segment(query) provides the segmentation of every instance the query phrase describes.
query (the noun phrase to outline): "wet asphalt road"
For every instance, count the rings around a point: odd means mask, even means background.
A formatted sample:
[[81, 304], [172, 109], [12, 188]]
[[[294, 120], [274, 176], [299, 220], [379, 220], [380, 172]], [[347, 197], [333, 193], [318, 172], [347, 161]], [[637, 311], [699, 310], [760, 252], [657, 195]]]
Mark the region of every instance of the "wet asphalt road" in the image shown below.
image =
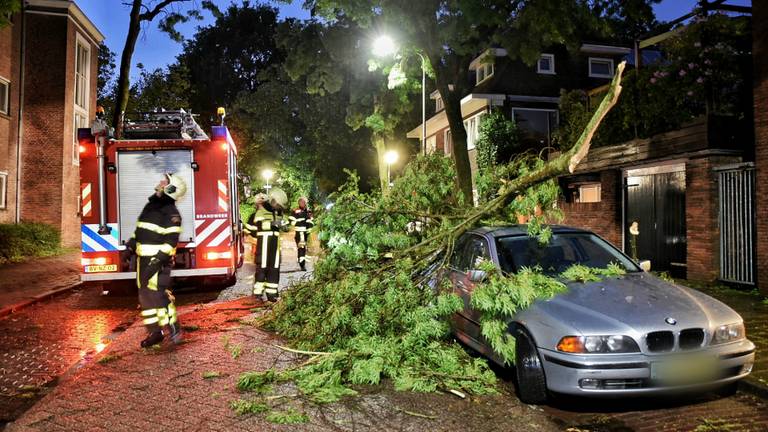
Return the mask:
[[[103, 295], [99, 287], [80, 288], [26, 308], [16, 313], [0, 319], [0, 427], [18, 417], [70, 373], [88, 364], [112, 340], [118, 337], [137, 318], [137, 303], [135, 295], [119, 294]], [[582, 399], [559, 399], [549, 406], [532, 407], [558, 423], [565, 432], [676, 431], [714, 432], [721, 431], [768, 431], [768, 402], [743, 393], [726, 397], [710, 394], [682, 399], [586, 400]], [[178, 305], [210, 302], [221, 295], [217, 290], [202, 292], [179, 288], [176, 295]], [[510, 370], [496, 370], [506, 388], [513, 388]], [[486, 427], [494, 424], [493, 416], [487, 416]], [[506, 410], [510, 407], [500, 406], [495, 410], [489, 406], [490, 412]], [[520, 430], [537, 430], [533, 425], [526, 425]]]
[[[43, 396], [67, 373], [85, 365], [138, 318], [136, 294], [120, 293], [104, 295], [98, 286], [78, 288], [33, 305], [0, 319], [0, 427], [16, 418]], [[193, 292], [181, 288], [177, 293], [177, 304], [203, 303], [215, 299], [219, 291]]]

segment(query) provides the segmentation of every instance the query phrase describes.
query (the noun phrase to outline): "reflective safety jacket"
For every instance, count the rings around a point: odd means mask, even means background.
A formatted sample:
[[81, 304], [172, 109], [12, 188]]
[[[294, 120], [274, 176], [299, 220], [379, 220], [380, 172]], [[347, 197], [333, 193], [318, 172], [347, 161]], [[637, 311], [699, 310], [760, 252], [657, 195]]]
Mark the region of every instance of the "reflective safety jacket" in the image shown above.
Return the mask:
[[245, 232], [254, 237], [267, 237], [273, 235], [278, 235], [283, 225], [283, 217], [275, 211], [267, 204], [264, 205], [259, 207], [256, 212], [249, 217], [248, 221], [244, 223], [244, 228]]
[[308, 208], [300, 209], [302, 208], [296, 208], [293, 212], [289, 219], [291, 223], [295, 228], [295, 232], [310, 232], [314, 225], [313, 216], [311, 210]]
[[159, 197], [153, 194], [139, 216], [133, 238], [128, 243], [128, 247], [136, 252], [137, 256], [148, 257], [154, 257], [159, 260], [160, 264], [167, 264], [176, 252], [176, 248], [181, 231], [181, 217], [173, 199], [165, 195]]

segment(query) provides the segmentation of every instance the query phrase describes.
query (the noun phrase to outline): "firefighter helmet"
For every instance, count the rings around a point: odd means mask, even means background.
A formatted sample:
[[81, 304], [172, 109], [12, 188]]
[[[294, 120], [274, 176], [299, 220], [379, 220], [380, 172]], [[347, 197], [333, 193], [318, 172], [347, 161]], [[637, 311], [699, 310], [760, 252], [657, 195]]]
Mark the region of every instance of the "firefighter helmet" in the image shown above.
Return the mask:
[[171, 173], [166, 174], [168, 180], [168, 184], [163, 189], [164, 193], [176, 201], [177, 201], [184, 196], [187, 190], [187, 186], [183, 179], [179, 175]]
[[288, 205], [288, 199], [286, 193], [282, 189], [278, 188], [272, 188], [269, 194], [270, 201], [273, 206], [277, 206], [283, 209]]

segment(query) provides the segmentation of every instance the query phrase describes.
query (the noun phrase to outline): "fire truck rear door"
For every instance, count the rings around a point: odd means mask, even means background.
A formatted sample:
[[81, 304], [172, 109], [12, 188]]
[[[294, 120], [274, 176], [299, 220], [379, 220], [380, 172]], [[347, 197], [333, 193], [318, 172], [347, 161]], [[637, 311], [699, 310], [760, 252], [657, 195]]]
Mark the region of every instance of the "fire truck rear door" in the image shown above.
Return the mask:
[[154, 193], [154, 188], [163, 177], [164, 173], [174, 173], [182, 177], [187, 185], [187, 193], [175, 204], [182, 215], [182, 232], [178, 240], [185, 242], [194, 240], [195, 233], [194, 226], [194, 193], [193, 172], [191, 168], [192, 156], [191, 150], [158, 150], [154, 151], [131, 151], [119, 152], [117, 157], [118, 163], [119, 225], [120, 243], [125, 242], [130, 239], [134, 232], [137, 219], [147, 201], [149, 196]]

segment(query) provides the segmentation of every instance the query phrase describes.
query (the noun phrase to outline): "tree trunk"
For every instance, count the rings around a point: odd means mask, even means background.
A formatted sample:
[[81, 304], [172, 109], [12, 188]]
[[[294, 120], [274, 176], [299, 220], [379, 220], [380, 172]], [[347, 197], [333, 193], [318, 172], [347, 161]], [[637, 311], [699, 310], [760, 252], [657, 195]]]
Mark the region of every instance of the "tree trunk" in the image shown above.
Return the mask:
[[467, 146], [467, 134], [463, 124], [460, 101], [454, 99], [447, 86], [445, 86], [445, 93], [441, 88], [440, 92], [444, 102], [445, 110], [451, 132], [452, 144], [452, 156], [454, 161], [456, 173], [456, 181], [458, 189], [464, 195], [465, 203], [472, 205], [473, 201], [473, 186], [471, 169]]
[[372, 135], [377, 155], [378, 170], [382, 194], [386, 194], [389, 190], [388, 179], [388, 173], [386, 164], [384, 158], [386, 148], [383, 134], [379, 133], [375, 133]]
[[141, 14], [142, 0], [133, 0], [130, 16], [129, 27], [124, 48], [122, 53], [118, 79], [116, 90], [116, 96], [113, 122], [113, 126], [115, 130], [115, 136], [119, 138], [122, 134], [122, 119], [127, 106], [130, 88], [130, 78], [131, 64], [136, 42], [140, 32]]

